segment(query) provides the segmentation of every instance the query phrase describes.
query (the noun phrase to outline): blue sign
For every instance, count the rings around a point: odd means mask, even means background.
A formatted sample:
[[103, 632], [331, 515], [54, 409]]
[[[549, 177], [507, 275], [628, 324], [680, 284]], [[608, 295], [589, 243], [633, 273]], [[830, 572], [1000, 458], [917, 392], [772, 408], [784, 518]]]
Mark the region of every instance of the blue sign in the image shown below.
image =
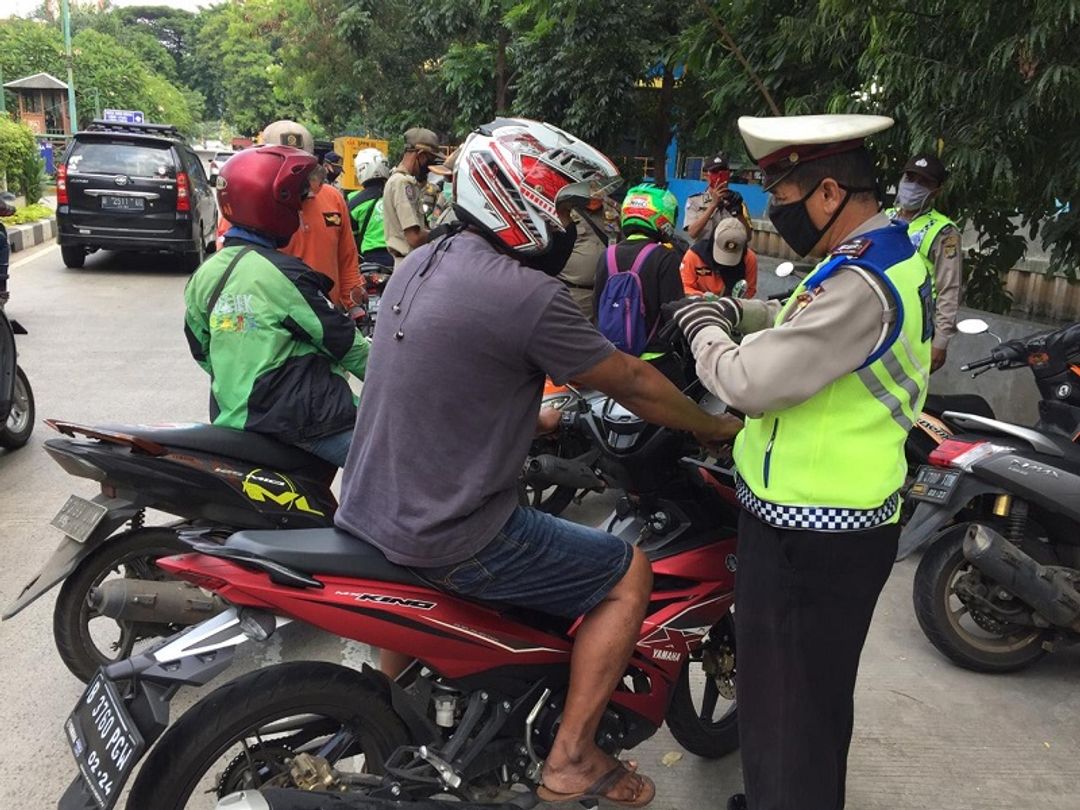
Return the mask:
[[103, 120], [107, 122], [113, 122], [135, 124], [143, 124], [145, 120], [144, 112], [140, 111], [113, 109], [106, 108], [103, 112]]

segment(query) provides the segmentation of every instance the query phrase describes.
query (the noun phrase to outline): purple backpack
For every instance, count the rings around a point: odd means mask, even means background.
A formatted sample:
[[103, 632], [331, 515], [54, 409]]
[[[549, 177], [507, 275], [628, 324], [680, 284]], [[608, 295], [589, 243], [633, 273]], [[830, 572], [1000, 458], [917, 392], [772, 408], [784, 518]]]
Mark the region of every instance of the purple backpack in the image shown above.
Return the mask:
[[639, 272], [644, 261], [657, 245], [654, 241], [640, 249], [629, 271], [619, 271], [616, 261], [616, 245], [609, 246], [606, 252], [606, 264], [607, 280], [600, 297], [598, 307], [598, 330], [621, 351], [637, 356], [644, 352], [656, 329], [648, 330], [641, 282]]

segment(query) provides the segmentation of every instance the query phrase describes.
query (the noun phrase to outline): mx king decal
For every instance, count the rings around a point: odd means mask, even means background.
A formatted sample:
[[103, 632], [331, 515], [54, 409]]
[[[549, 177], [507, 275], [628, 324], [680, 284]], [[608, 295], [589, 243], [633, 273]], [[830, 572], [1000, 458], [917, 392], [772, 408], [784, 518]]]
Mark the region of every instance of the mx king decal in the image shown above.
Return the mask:
[[293, 483], [285, 476], [275, 472], [255, 469], [246, 475], [242, 482], [243, 493], [252, 501], [260, 503], [271, 502], [287, 510], [294, 510], [318, 516], [324, 516], [324, 513], [311, 507], [306, 497], [300, 494]]

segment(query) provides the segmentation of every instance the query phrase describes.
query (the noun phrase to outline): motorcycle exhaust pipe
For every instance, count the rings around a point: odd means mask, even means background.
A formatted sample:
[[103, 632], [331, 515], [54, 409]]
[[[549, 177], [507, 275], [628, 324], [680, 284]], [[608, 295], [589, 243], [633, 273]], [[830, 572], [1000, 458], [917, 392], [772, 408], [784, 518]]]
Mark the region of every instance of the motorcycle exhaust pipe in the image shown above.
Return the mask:
[[223, 611], [228, 605], [223, 599], [189, 583], [173, 581], [139, 580], [125, 578], [108, 581], [90, 590], [86, 599], [91, 608], [101, 614], [114, 619], [141, 623], [189, 625], [199, 623]]
[[998, 533], [984, 526], [973, 524], [966, 534], [963, 545], [964, 556], [981, 572], [1027, 604], [1051, 624], [1080, 631], [1080, 594], [1063, 572], [1041, 565]]
[[565, 486], [577, 489], [600, 490], [605, 488], [605, 484], [588, 464], [578, 460], [566, 459], [550, 454], [544, 454], [528, 458], [525, 467], [524, 478], [527, 484], [538, 487]]

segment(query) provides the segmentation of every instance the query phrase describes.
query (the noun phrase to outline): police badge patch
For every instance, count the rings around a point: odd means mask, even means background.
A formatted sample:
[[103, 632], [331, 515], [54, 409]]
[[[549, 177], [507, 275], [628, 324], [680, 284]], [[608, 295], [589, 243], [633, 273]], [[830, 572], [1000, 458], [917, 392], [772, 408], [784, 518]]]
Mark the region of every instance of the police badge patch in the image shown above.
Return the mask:
[[960, 239], [959, 234], [951, 234], [944, 239], [942, 245], [942, 252], [945, 259], [952, 259], [956, 257], [959, 251]]
[[407, 199], [411, 202], [415, 202], [417, 197], [417, 189], [415, 184], [411, 183], [406, 183], [404, 190]]

